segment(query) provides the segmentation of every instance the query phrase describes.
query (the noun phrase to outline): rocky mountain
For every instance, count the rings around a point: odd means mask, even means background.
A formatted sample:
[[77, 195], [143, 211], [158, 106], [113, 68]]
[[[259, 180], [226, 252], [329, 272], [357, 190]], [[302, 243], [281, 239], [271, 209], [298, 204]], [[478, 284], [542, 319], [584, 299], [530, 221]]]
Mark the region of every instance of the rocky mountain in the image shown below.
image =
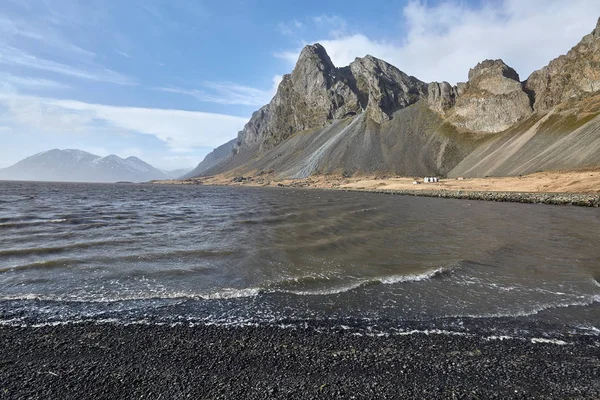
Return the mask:
[[234, 139], [216, 148], [211, 152], [199, 163], [197, 167], [190, 171], [187, 171], [177, 176], [182, 178], [180, 179], [186, 179], [192, 177], [201, 175], [205, 171], [218, 163], [226, 158], [233, 155], [233, 150], [238, 140]]
[[70, 149], [61, 150], [55, 149], [39, 153], [20, 161], [12, 166], [0, 170], [0, 179], [7, 180], [63, 181], [68, 182], [114, 182], [121, 181], [140, 182], [158, 179], [170, 179], [166, 174], [136, 157], [123, 158], [113, 155], [102, 157], [80, 150]]
[[532, 73], [525, 83], [524, 88], [531, 93], [534, 103], [534, 109], [541, 112], [545, 112], [562, 103], [600, 91], [600, 18], [595, 29], [591, 34], [585, 36], [581, 41], [566, 54], [551, 61], [548, 66]]
[[253, 114], [235, 142], [223, 145], [188, 176], [222, 174], [237, 175], [267, 173], [277, 177], [298, 178], [321, 173], [390, 173], [408, 176], [439, 175], [456, 176], [515, 175], [551, 169], [564, 169], [600, 165], [600, 19], [598, 26], [567, 54], [556, 59], [523, 82], [516, 71], [501, 60], [484, 60], [469, 71], [468, 81], [454, 86], [446, 82], [425, 83], [372, 56], [358, 58], [346, 67], [335, 67], [322, 45], [316, 44], [304, 47], [292, 73], [284, 77], [272, 101]]

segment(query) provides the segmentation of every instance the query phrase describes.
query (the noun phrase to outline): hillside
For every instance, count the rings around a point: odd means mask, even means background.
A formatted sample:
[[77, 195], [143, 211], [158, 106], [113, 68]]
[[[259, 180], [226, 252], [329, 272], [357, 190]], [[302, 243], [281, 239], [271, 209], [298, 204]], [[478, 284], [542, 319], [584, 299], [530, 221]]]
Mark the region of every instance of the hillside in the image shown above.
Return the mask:
[[219, 147], [188, 176], [224, 174], [228, 176], [267, 174], [279, 178], [302, 178], [315, 174], [338, 173], [346, 175], [361, 174], [390, 174], [408, 176], [436, 175], [477, 177], [518, 175], [550, 170], [561, 170], [600, 165], [600, 19], [596, 28], [566, 55], [559, 57], [523, 81], [515, 70], [501, 60], [484, 60], [469, 71], [469, 81], [453, 86], [446, 82], [425, 83], [372, 56], [359, 57], [347, 67], [335, 67], [320, 44], [305, 46], [292, 73], [284, 77], [273, 100], [255, 113], [235, 140]]

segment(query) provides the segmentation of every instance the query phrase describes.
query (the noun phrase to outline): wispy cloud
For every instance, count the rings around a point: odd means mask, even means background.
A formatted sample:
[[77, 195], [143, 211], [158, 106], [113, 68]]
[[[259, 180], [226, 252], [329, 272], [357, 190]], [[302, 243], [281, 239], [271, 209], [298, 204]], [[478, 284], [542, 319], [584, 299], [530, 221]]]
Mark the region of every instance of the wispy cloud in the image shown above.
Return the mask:
[[335, 37], [345, 34], [348, 25], [345, 19], [339, 16], [335, 15], [321, 15], [313, 18], [313, 22], [319, 27], [328, 29], [330, 35]]
[[284, 35], [288, 36], [292, 36], [296, 34], [297, 32], [303, 28], [304, 28], [304, 24], [296, 19], [294, 19], [288, 22], [279, 22], [277, 25], [277, 31], [278, 31]]
[[55, 135], [61, 132], [80, 132], [84, 134], [104, 134], [134, 133], [151, 135], [160, 140], [173, 151], [215, 147], [233, 138], [246, 122], [247, 118], [211, 113], [166, 109], [127, 107], [121, 107], [67, 100], [4, 93], [0, 95], [0, 103], [6, 110], [2, 118], [7, 124]]
[[[96, 53], [83, 48], [76, 43], [77, 39], [81, 39], [94, 21], [94, 16], [99, 8], [91, 6], [82, 7], [76, 2], [69, 2], [68, 6], [60, 2], [43, 1], [38, 3], [35, 8], [29, 9], [25, 12], [16, 12], [9, 7], [0, 7], [0, 64], [12, 68], [16, 67], [24, 70], [22, 74], [33, 75], [37, 71], [59, 74], [67, 77], [119, 84], [130, 84], [134, 83], [133, 79], [103, 66], [99, 61]], [[81, 25], [82, 21], [86, 22], [85, 26]]]
[[1, 81], [17, 89], [47, 90], [56, 89], [69, 89], [70, 86], [60, 82], [53, 80], [38, 78], [17, 76], [10, 74], [0, 74], [0, 81]]
[[127, 53], [119, 51], [116, 51], [116, 53], [122, 56], [127, 58], [131, 58], [131, 55]]
[[182, 94], [192, 96], [200, 101], [219, 104], [234, 105], [261, 106], [268, 103], [274, 94], [272, 90], [262, 90], [229, 82], [203, 82], [202, 85], [203, 90], [193, 89], [188, 89], [177, 87], [162, 87], [156, 89], [161, 91]]
[[0, 44], [0, 64], [19, 67], [23, 67], [51, 72], [72, 77], [97, 81], [119, 84], [133, 84], [134, 82], [129, 78], [117, 72], [98, 66], [87, 66], [87, 69], [81, 67], [69, 65], [39, 57], [17, 48], [8, 45]]
[[[524, 80], [533, 70], [541, 67], [557, 56], [565, 53], [585, 35], [593, 29], [600, 14], [600, 2], [585, 0], [571, 0], [567, 6], [563, 0], [501, 0], [493, 2], [484, 2], [482, 7], [474, 7], [468, 2], [453, 0], [439, 2], [411, 1], [403, 9], [403, 24], [408, 29], [402, 37], [386, 39], [374, 39], [362, 33], [356, 28], [324, 16], [316, 17], [314, 22], [342, 27], [343, 34], [335, 28], [325, 37], [315, 37], [313, 41], [318, 41], [326, 48], [334, 63], [339, 66], [347, 65], [355, 58], [370, 54], [393, 64], [407, 73], [426, 81], [443, 80], [454, 82], [466, 80], [469, 69], [486, 58], [501, 58], [516, 69]], [[276, 53], [275, 56], [289, 61], [291, 66], [296, 61], [302, 47]]]
[[24, 19], [13, 15], [9, 16], [0, 14], [0, 33], [2, 33], [2, 42], [7, 43], [13, 42], [19, 39], [24, 39], [37, 42], [42, 43], [46, 46], [64, 53], [71, 53], [76, 56], [83, 57], [90, 59], [96, 57], [96, 53], [84, 49], [76, 45], [67, 37], [54, 27], [44, 23], [34, 18]]

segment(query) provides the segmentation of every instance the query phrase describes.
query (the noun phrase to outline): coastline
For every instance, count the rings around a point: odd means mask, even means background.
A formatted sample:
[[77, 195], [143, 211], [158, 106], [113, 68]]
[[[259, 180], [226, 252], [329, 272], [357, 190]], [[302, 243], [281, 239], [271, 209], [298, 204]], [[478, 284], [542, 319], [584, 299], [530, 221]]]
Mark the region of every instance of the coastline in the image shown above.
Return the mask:
[[575, 337], [566, 345], [510, 339], [488, 340], [474, 336], [416, 333], [400, 336], [357, 336], [345, 331], [317, 332], [312, 329], [285, 329], [267, 326], [231, 327], [198, 325], [190, 326], [97, 324], [87, 323], [37, 327], [0, 327], [0, 344], [4, 351], [0, 367], [1, 397], [6, 399], [29, 398], [228, 398], [262, 399], [269, 398], [304, 399], [335, 398], [440, 398], [571, 398], [590, 399], [600, 397], [600, 348], [589, 338]]
[[[275, 187], [356, 191], [385, 194], [505, 202], [558, 205], [568, 205], [588, 207], [600, 207], [600, 171], [596, 169], [583, 169], [574, 171], [542, 172], [525, 176], [511, 177], [493, 177], [466, 179], [441, 179], [436, 183], [423, 183], [422, 179], [390, 176], [368, 176], [346, 177], [339, 175], [319, 175], [301, 179], [278, 179], [271, 173], [260, 173], [244, 176], [221, 175], [193, 178], [184, 180], [152, 181], [151, 184], [176, 185], [241, 186], [262, 187]], [[412, 184], [417, 180], [420, 184]]]

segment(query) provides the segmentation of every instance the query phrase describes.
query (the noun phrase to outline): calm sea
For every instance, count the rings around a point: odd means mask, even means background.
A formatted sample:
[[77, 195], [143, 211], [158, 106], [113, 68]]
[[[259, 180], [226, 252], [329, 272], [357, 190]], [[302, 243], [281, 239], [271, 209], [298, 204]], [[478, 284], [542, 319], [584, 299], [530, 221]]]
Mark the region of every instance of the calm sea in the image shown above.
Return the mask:
[[572, 334], [600, 335], [600, 212], [596, 209], [396, 196], [353, 192], [259, 188], [142, 185], [0, 182], [0, 324], [24, 326], [82, 322], [170, 324], [273, 324], [285, 327], [313, 326], [317, 329], [352, 329], [358, 334], [400, 334], [416, 330], [483, 334], [557, 337]]

